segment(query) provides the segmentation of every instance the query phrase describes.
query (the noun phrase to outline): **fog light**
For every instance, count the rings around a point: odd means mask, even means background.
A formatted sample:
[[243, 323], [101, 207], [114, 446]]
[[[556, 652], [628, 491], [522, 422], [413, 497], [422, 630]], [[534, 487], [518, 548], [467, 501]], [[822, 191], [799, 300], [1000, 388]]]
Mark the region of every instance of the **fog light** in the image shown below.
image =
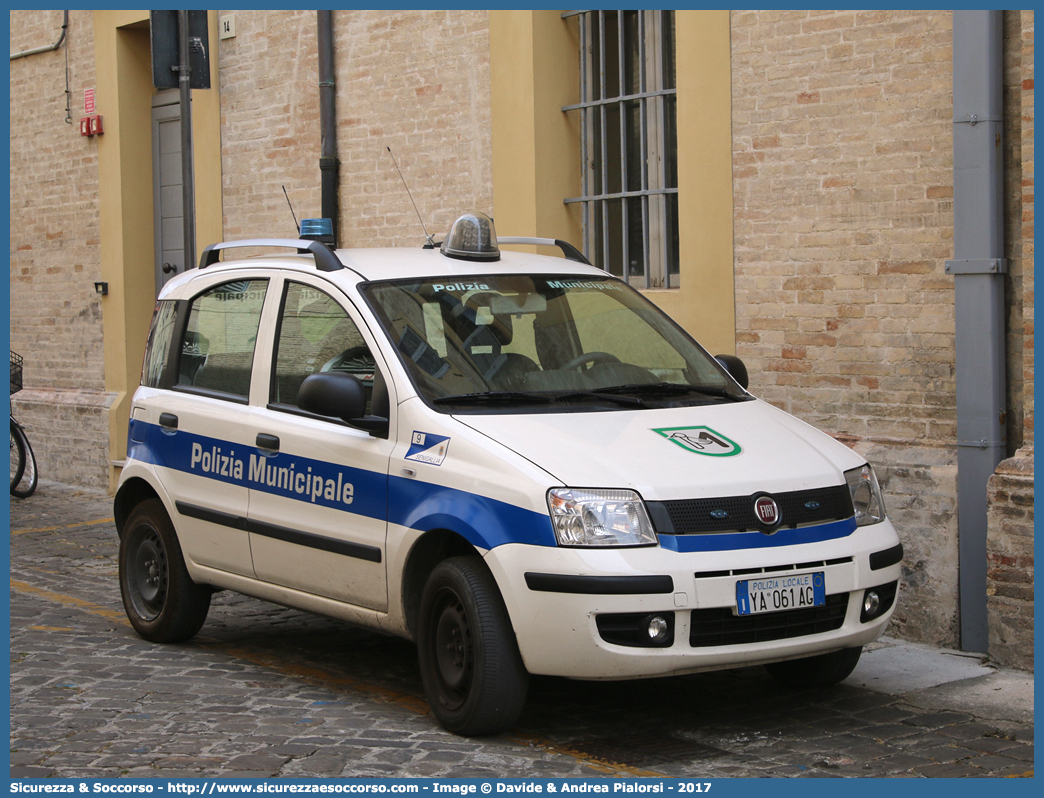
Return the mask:
[[658, 613], [624, 613], [600, 614], [596, 616], [597, 628], [601, 639], [611, 644], [632, 647], [661, 648], [671, 647], [674, 642], [674, 612], [663, 611]]
[[881, 602], [879, 595], [874, 590], [868, 590], [864, 596], [863, 609], [863, 615], [866, 617], [872, 617], [876, 616], [880, 608]]
[[661, 642], [666, 638], [669, 632], [669, 624], [662, 616], [654, 616], [649, 620], [647, 630], [648, 635], [651, 641], [656, 642]]
[[865, 623], [879, 619], [885, 616], [894, 605], [897, 593], [898, 581], [893, 582], [868, 588], [864, 591], [860, 614], [860, 622]]

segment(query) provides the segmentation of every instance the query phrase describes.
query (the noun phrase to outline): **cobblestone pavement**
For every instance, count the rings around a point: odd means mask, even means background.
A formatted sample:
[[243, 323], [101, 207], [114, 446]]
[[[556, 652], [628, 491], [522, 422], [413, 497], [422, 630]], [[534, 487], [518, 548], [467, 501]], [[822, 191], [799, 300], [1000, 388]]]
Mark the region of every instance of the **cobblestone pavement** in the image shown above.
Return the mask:
[[187, 644], [158, 646], [138, 638], [125, 620], [117, 584], [117, 539], [108, 495], [43, 482], [33, 498], [11, 503], [11, 777], [239, 777], [262, 776], [529, 777], [661, 775], [669, 777], [862, 776], [943, 777], [1033, 775], [1033, 721], [986, 720], [965, 710], [919, 705], [916, 701], [846, 684], [819, 692], [783, 690], [757, 668], [637, 682], [590, 683], [535, 677], [524, 714], [516, 730], [498, 737], [468, 740], [444, 732], [428, 713], [420, 685], [414, 647], [407, 642], [229, 593], [217, 594], [202, 634]]

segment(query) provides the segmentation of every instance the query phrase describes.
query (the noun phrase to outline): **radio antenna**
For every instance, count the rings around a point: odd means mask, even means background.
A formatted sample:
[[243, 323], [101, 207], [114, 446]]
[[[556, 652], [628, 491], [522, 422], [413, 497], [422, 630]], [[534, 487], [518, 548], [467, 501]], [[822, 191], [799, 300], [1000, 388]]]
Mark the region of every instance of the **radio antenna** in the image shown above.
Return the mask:
[[407, 184], [398, 166], [390, 147], [389, 145], [387, 149], [392, 159], [396, 169], [402, 181], [422, 227], [427, 243], [434, 249], [434, 242], [433, 238], [427, 231], [420, 213], [413, 199]]
[[300, 235], [300, 227], [296, 219], [296, 216], [292, 207], [292, 204], [289, 199], [288, 195], [286, 191], [285, 186], [281, 186], [289, 206], [299, 235]]

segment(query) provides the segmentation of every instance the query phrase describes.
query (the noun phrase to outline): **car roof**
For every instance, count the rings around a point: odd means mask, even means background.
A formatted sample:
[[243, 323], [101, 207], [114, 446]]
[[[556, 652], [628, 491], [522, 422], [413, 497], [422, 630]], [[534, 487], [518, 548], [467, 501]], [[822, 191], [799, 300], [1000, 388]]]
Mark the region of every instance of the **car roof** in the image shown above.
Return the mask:
[[436, 249], [408, 248], [338, 249], [337, 254], [345, 265], [367, 280], [438, 278], [462, 277], [472, 275], [518, 273], [605, 275], [604, 271], [565, 258], [502, 250], [500, 259], [495, 261], [466, 260], [446, 256]]
[[[446, 256], [436, 249], [394, 247], [390, 248], [369, 248], [339, 249], [334, 253], [345, 268], [335, 271], [322, 271], [322, 276], [336, 283], [351, 285], [370, 281], [408, 279], [452, 279], [472, 276], [510, 274], [561, 274], [598, 277], [608, 276], [604, 270], [560, 257], [502, 250], [500, 259], [493, 261], [464, 260]], [[266, 269], [319, 274], [312, 254], [287, 253], [241, 258], [215, 263], [202, 269], [196, 268], [187, 271], [169, 281], [161, 293], [161, 298], [176, 294], [182, 295], [185, 287], [200, 277], [218, 273], [232, 273], [246, 269]]]

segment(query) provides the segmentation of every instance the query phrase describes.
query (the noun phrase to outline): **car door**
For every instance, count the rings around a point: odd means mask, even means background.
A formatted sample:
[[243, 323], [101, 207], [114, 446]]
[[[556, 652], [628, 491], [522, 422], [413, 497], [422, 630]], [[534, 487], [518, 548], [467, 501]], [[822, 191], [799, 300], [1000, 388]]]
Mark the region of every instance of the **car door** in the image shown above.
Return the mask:
[[250, 461], [250, 542], [256, 578], [283, 586], [377, 610], [387, 609], [386, 562], [388, 465], [393, 441], [348, 426], [341, 420], [311, 414], [298, 408], [297, 391], [307, 375], [321, 371], [338, 370], [356, 374], [375, 395], [376, 412], [385, 416], [394, 405], [382, 384], [380, 356], [357, 312], [340, 290], [320, 278], [295, 276], [284, 281], [268, 367], [268, 401], [261, 412], [256, 431], [258, 446]]
[[243, 528], [248, 510], [247, 466], [256, 436], [248, 405], [256, 343], [270, 280], [262, 277], [244, 277], [233, 280], [217, 280], [188, 301], [186, 313], [179, 320], [174, 331], [176, 364], [170, 390], [164, 392], [161, 409], [138, 434], [151, 437], [149, 448], [156, 461], [164, 485], [174, 502], [176, 514], [173, 519], [184, 554], [197, 564], [252, 577], [253, 571], [248, 534]]

